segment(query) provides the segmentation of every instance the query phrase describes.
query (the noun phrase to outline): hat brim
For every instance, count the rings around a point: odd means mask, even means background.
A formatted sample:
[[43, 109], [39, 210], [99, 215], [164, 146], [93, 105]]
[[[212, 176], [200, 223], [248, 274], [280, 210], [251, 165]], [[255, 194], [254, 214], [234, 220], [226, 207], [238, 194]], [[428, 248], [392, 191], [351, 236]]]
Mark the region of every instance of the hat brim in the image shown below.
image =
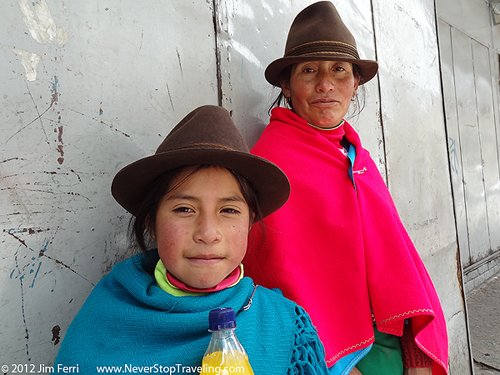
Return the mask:
[[265, 77], [268, 82], [277, 87], [281, 87], [282, 71], [289, 66], [297, 63], [309, 61], [322, 61], [329, 60], [349, 62], [358, 66], [361, 72], [361, 79], [359, 83], [360, 85], [365, 83], [372, 79], [377, 74], [378, 68], [378, 63], [373, 60], [363, 60], [350, 58], [340, 55], [331, 54], [323, 55], [312, 54], [312, 55], [291, 56], [278, 59], [269, 64], [265, 71]]
[[126, 166], [118, 172], [112, 182], [111, 191], [113, 196], [119, 204], [132, 214], [136, 214], [145, 195], [153, 182], [162, 175], [177, 168], [203, 164], [225, 167], [234, 171], [246, 178], [256, 192], [263, 218], [282, 206], [288, 199], [290, 192], [290, 187], [287, 176], [274, 164], [262, 158], [245, 152], [225, 150], [219, 150], [212, 148], [194, 148], [190, 149], [180, 150], [156, 154], [136, 161]]

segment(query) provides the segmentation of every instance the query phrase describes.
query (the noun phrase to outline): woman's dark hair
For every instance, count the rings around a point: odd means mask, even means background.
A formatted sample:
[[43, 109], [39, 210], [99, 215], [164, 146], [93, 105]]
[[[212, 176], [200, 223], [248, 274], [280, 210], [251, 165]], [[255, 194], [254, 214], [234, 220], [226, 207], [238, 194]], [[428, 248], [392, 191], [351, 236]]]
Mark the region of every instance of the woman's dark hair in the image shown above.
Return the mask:
[[[274, 107], [280, 107], [280, 106], [284, 107], [288, 105], [291, 109], [291, 100], [286, 98], [283, 93], [281, 89], [282, 88], [279, 88], [280, 90], [278, 95], [272, 103], [268, 110], [268, 114], [270, 115], [271, 111]], [[290, 81], [292, 69], [294, 65], [290, 65], [283, 69], [283, 70], [280, 75], [279, 80], [280, 84], [285, 83], [289, 83]]]
[[[136, 245], [143, 251], [147, 250], [153, 245], [157, 211], [163, 197], [185, 181], [191, 176], [198, 171], [210, 167], [217, 167], [214, 165], [197, 165], [199, 166], [177, 168], [162, 175], [153, 182], [144, 197], [136, 215], [131, 218], [129, 224], [129, 235], [131, 243]], [[262, 216], [256, 192], [247, 179], [231, 169], [227, 168], [236, 179], [240, 187], [243, 196], [250, 209], [250, 219], [253, 224], [260, 220]], [[187, 174], [173, 185], [171, 183], [187, 169]]]
[[[359, 115], [361, 113], [365, 106], [366, 91], [364, 85], [359, 85], [355, 96], [352, 100], [354, 105], [349, 107], [350, 111], [352, 106], [354, 108], [348, 118], [352, 118]], [[352, 64], [353, 68], [353, 73], [355, 77], [361, 80], [362, 76], [361, 70], [357, 64]]]
[[[353, 106], [354, 108], [352, 112], [348, 117], [351, 118], [359, 115], [364, 108], [365, 102], [366, 92], [364, 86], [360, 85], [358, 89], [361, 93], [356, 92], [355, 98], [353, 100], [354, 104]], [[282, 106], [283, 107], [289, 106], [288, 107], [293, 110], [291, 99], [285, 97], [281, 89], [278, 95], [272, 103], [268, 110], [269, 116], [273, 108]], [[291, 75], [292, 69], [294, 65], [287, 66], [281, 73], [279, 81], [281, 83], [285, 83], [289, 84]], [[353, 75], [361, 80], [362, 75], [359, 66], [355, 64], [352, 64], [353, 68]]]

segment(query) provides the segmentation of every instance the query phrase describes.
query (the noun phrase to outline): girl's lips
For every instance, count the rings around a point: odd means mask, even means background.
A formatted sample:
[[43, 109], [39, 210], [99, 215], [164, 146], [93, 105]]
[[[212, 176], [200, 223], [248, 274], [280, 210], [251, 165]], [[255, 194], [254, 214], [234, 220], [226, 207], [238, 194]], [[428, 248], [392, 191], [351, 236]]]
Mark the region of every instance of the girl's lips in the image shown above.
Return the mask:
[[188, 257], [187, 259], [192, 262], [195, 263], [201, 264], [205, 264], [207, 265], [216, 263], [224, 259], [223, 257], [217, 256], [199, 256], [195, 257]]

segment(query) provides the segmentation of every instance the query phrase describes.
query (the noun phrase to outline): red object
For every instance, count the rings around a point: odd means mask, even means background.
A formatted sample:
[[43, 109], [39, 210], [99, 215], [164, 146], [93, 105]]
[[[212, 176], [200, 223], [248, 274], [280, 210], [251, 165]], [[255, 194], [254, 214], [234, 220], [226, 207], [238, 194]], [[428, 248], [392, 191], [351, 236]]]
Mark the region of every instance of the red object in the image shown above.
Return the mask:
[[236, 267], [229, 275], [218, 284], [211, 288], [203, 288], [205, 289], [195, 288], [187, 285], [168, 272], [166, 273], [166, 277], [171, 284], [179, 289], [187, 292], [204, 293], [210, 293], [222, 290], [234, 285], [238, 282], [241, 276], [241, 267]]
[[405, 324], [403, 335], [401, 339], [401, 344], [403, 355], [403, 364], [405, 368], [428, 368], [432, 367], [432, 360], [419, 348], [415, 342], [414, 337], [409, 324]]
[[[265, 219], [263, 226], [254, 225], [251, 234], [250, 248], [244, 261], [246, 273], [263, 286], [280, 288], [286, 296], [304, 307], [310, 315], [325, 346], [327, 363], [330, 367], [341, 357], [373, 343], [372, 310], [378, 327], [381, 332], [402, 336], [404, 319], [410, 318], [417, 345], [433, 360], [433, 374], [446, 374], [448, 366], [448, 347], [446, 327], [442, 309], [435, 289], [422, 261], [404, 227], [388, 190], [375, 164], [368, 153], [362, 146], [358, 135], [347, 122], [337, 130], [319, 130], [310, 126], [292, 111], [282, 108], [274, 108], [271, 120], [251, 152], [270, 160], [284, 170], [291, 182], [291, 197], [283, 207]], [[349, 161], [337, 147], [342, 134], [357, 148], [353, 172], [354, 186], [349, 174]]]

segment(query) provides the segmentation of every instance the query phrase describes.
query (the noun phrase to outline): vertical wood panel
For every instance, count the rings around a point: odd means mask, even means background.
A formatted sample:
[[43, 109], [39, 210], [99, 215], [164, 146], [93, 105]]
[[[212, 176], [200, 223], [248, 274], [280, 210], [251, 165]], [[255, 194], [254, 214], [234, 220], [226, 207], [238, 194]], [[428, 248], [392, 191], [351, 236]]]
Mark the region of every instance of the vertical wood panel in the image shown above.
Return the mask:
[[465, 201], [463, 169], [460, 134], [458, 119], [456, 94], [454, 77], [453, 60], [453, 52], [451, 34], [451, 27], [443, 21], [439, 21], [439, 37], [444, 103], [448, 141], [448, 152], [452, 182], [455, 213], [455, 219], [457, 228], [462, 267], [472, 264], [471, 263], [467, 225], [467, 215]]

